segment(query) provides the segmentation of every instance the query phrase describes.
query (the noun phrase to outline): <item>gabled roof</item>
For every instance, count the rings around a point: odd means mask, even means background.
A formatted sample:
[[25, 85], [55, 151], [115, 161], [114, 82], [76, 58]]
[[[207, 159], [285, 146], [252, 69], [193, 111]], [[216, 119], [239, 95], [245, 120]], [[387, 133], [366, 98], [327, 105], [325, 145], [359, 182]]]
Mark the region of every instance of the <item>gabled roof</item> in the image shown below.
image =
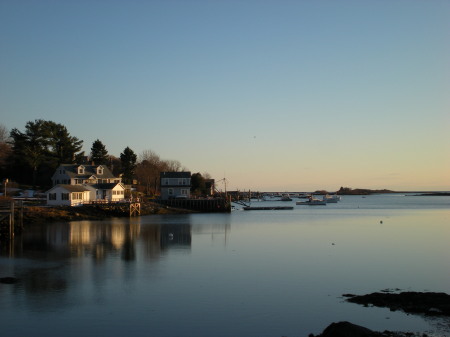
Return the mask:
[[[98, 178], [109, 179], [116, 178], [109, 169], [106, 165], [85, 165], [67, 164], [63, 164], [57, 169], [65, 169], [65, 174], [72, 178], [82, 178], [87, 179], [93, 176]], [[84, 174], [78, 174], [78, 167], [84, 166]], [[103, 174], [97, 174], [97, 168], [102, 166], [103, 170]]]
[[64, 184], [60, 184], [53, 187], [45, 193], [48, 193], [54, 189], [59, 188], [65, 189], [67, 191], [72, 193], [73, 192], [82, 192], [89, 191], [87, 188], [81, 185], [74, 185]]
[[119, 185], [123, 188], [125, 187], [120, 183], [99, 183], [101, 184], [97, 184], [89, 185], [96, 189], [110, 190]]

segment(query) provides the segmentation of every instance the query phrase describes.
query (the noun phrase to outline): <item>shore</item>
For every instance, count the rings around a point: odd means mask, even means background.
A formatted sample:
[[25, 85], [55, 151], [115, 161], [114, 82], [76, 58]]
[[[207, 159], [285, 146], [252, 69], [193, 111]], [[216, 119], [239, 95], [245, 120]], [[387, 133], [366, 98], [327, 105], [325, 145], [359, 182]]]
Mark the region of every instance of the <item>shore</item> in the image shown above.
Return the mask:
[[[92, 220], [102, 220], [115, 217], [129, 217], [128, 213], [114, 209], [106, 209], [102, 207], [90, 206], [82, 206], [78, 207], [62, 206], [51, 207], [47, 206], [27, 206], [24, 211], [23, 218], [24, 225], [40, 224], [48, 222], [63, 221]], [[141, 203], [141, 215], [172, 214], [179, 214], [192, 213], [192, 211], [188, 210], [169, 207], [150, 202]]]

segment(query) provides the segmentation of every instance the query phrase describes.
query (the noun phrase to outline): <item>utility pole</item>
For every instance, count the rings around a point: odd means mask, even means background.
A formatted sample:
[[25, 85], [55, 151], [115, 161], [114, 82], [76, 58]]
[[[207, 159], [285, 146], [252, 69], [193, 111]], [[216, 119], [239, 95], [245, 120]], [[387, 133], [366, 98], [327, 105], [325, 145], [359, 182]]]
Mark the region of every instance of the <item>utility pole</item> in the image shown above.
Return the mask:
[[6, 177], [4, 180], [4, 195], [6, 198], [7, 194], [7, 185], [9, 181]]

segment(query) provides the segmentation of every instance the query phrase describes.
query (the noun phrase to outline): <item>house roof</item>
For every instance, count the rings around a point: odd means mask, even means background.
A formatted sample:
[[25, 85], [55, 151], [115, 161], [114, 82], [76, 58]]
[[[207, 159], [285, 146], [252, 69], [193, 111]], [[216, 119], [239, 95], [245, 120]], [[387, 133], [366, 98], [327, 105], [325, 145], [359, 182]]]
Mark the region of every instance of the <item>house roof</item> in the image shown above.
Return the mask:
[[120, 183], [99, 183], [101, 184], [97, 184], [89, 185], [96, 189], [102, 189], [107, 190], [112, 189], [118, 185], [122, 186], [123, 189], [125, 187]]
[[160, 178], [191, 178], [191, 172], [161, 172], [160, 174]]
[[66, 190], [69, 192], [82, 192], [89, 191], [87, 188], [81, 185], [72, 185], [64, 184], [60, 184], [53, 187], [49, 190], [46, 192], [48, 193], [54, 189], [58, 188], [58, 187]]
[[[95, 176], [99, 178], [116, 178], [112, 173], [107, 166], [103, 165], [85, 165], [67, 164], [63, 164], [59, 167], [65, 170], [65, 174], [72, 178], [90, 178], [91, 176]], [[78, 174], [78, 167], [80, 167], [81, 166], [85, 167], [84, 168], [84, 173], [82, 174]], [[98, 174], [97, 172], [97, 168], [102, 166], [103, 170], [103, 174]]]

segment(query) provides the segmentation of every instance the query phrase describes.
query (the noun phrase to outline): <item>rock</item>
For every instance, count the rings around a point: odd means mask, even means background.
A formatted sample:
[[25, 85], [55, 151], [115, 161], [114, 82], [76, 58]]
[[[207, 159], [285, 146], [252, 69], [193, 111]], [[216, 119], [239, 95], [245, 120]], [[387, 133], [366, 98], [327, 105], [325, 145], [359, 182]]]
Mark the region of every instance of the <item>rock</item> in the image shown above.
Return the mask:
[[382, 293], [378, 292], [365, 295], [355, 296], [348, 294], [342, 296], [349, 297], [346, 301], [359, 304], [366, 306], [370, 304], [379, 307], [387, 307], [392, 311], [401, 310], [407, 313], [418, 314], [424, 314], [434, 316], [450, 316], [450, 295], [445, 293], [423, 292], [402, 292], [397, 294], [393, 293]]
[[[373, 331], [367, 328], [346, 321], [335, 323], [330, 324], [320, 335], [315, 336], [311, 333], [308, 337], [409, 337], [420, 336], [414, 333], [408, 332], [397, 332], [387, 331], [381, 332]], [[423, 337], [427, 335], [422, 335]]]
[[357, 325], [351, 323], [346, 321], [335, 323], [330, 324], [322, 333], [320, 337], [367, 337], [374, 336], [374, 332], [367, 328]]
[[7, 284], [14, 284], [18, 282], [18, 279], [14, 277], [4, 277], [0, 278], [0, 283]]

